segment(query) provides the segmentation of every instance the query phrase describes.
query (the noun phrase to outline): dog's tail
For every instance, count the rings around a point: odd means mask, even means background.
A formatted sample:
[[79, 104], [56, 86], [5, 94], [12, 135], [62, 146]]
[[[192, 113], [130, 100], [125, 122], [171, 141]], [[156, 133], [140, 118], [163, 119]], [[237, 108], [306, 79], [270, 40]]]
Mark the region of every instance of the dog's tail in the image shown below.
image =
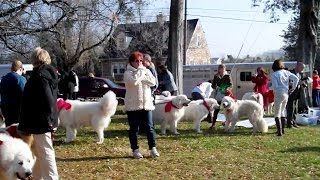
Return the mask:
[[268, 131], [268, 125], [266, 121], [262, 118], [260, 118], [256, 123], [258, 131], [263, 133], [267, 133]]
[[117, 101], [116, 96], [114, 92], [110, 90], [111, 91], [109, 91], [100, 99], [99, 103], [101, 106], [102, 110], [105, 115], [107, 115], [111, 116], [115, 114], [118, 103], [118, 99]]

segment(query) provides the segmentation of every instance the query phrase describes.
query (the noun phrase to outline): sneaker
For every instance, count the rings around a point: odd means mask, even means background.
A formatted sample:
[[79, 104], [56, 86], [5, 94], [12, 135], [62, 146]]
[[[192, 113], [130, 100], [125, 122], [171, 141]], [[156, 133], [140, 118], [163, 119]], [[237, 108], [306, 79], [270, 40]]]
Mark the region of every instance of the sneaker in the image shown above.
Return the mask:
[[299, 126], [295, 123], [293, 123], [292, 127], [293, 125], [293, 128], [299, 128]]
[[140, 153], [139, 149], [137, 149], [133, 151], [133, 155], [134, 159], [138, 159], [143, 158], [143, 155]]
[[156, 147], [154, 147], [150, 150], [150, 154], [152, 158], [155, 158], [160, 156], [159, 152], [157, 151]]

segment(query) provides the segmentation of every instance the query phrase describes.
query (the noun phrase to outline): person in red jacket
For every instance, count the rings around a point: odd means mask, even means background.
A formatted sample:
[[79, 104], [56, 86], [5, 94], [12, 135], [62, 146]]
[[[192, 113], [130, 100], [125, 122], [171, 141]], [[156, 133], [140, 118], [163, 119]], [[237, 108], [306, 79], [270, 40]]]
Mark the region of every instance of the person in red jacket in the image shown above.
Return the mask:
[[319, 71], [315, 70], [313, 72], [313, 78], [312, 76], [313, 81], [312, 88], [312, 95], [313, 107], [319, 107], [320, 105], [320, 78], [318, 74], [318, 72]]
[[257, 70], [257, 75], [252, 77], [252, 82], [255, 83], [254, 90], [256, 92], [262, 94], [264, 103], [264, 110], [266, 110], [267, 106], [268, 91], [268, 82], [269, 80], [265, 71], [262, 67], [258, 67]]

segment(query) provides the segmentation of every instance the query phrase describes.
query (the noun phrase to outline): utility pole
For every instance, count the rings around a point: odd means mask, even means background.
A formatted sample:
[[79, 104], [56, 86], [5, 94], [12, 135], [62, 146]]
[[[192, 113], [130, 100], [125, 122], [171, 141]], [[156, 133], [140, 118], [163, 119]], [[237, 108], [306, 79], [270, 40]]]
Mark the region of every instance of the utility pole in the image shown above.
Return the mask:
[[171, 0], [170, 11], [170, 17], [169, 34], [168, 55], [168, 60], [167, 64], [169, 69], [172, 73], [174, 77], [176, 84], [178, 88], [178, 94], [182, 94], [183, 92], [183, 31], [180, 30], [183, 29], [183, 14], [184, 0]]
[[183, 65], [186, 65], [187, 59], [187, 31], [188, 33], [187, 24], [187, 0], [185, 0], [185, 7], [184, 16], [185, 14], [184, 19], [184, 48], [183, 53], [184, 51], [183, 61]]

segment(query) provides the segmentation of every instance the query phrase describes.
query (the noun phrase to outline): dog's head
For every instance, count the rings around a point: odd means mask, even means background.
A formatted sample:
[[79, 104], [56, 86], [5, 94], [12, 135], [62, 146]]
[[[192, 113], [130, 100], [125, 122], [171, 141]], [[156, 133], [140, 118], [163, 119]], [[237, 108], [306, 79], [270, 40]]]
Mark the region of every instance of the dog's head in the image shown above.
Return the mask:
[[208, 98], [210, 99], [205, 99], [205, 100], [209, 107], [209, 111], [211, 112], [215, 111], [215, 110], [220, 108], [220, 106], [217, 101], [218, 100], [216, 100], [212, 98]]
[[234, 99], [229, 96], [224, 96], [221, 102], [221, 106], [223, 109], [227, 108], [231, 108], [235, 102]]
[[32, 176], [32, 170], [35, 162], [34, 161], [31, 151], [22, 151], [17, 154], [16, 154], [15, 158], [11, 167], [13, 171], [15, 177], [16, 177], [19, 179], [26, 179], [31, 176]]
[[263, 105], [263, 97], [260, 93], [252, 92], [248, 92], [250, 93], [246, 93], [243, 97], [242, 100], [250, 100], [255, 101], [262, 105]]
[[173, 106], [174, 105], [178, 108], [182, 108], [184, 106], [188, 106], [188, 105], [191, 101], [192, 100], [188, 99], [186, 95], [179, 95], [175, 97], [172, 99]]

